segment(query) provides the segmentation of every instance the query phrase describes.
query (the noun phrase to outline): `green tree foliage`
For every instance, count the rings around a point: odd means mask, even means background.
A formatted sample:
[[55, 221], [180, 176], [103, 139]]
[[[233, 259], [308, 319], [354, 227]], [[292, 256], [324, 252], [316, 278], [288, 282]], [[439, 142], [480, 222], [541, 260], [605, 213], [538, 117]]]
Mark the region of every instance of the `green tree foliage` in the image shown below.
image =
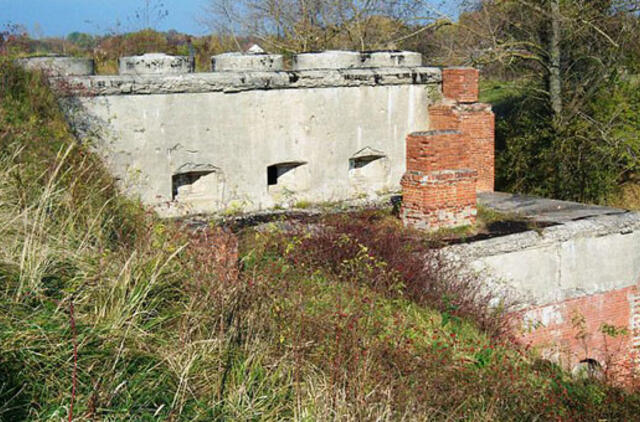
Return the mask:
[[78, 31], [70, 33], [67, 37], [67, 40], [72, 43], [83, 49], [90, 49], [94, 47], [96, 43], [96, 39], [93, 35], [85, 33], [77, 32]]
[[517, 192], [523, 192], [586, 202], [606, 203], [619, 185], [629, 180], [640, 171], [640, 142], [637, 135], [640, 130], [640, 98], [636, 83], [616, 79], [610, 86], [603, 87], [582, 108], [577, 116], [558, 125], [540, 102], [523, 97], [510, 100], [506, 112], [498, 122], [497, 131], [498, 141], [501, 148], [498, 158], [498, 186]]
[[449, 45], [450, 56], [454, 61], [483, 66], [485, 75], [498, 75], [519, 85], [520, 99], [511, 98], [505, 106], [498, 127], [501, 149], [498, 170], [499, 188], [589, 202], [605, 202], [618, 186], [639, 170], [638, 97], [631, 75], [638, 71], [638, 31], [640, 24], [637, 13], [640, 7], [639, 1], [494, 0], [477, 2], [470, 11], [462, 16], [456, 32], [457, 41]]

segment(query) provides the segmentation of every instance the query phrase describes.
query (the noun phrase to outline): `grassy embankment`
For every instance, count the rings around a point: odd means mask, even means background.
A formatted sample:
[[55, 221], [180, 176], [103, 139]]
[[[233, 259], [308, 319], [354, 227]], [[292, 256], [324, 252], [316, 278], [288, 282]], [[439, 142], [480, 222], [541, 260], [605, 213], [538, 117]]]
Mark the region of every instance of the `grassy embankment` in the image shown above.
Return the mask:
[[594, 381], [574, 381], [567, 373], [510, 344], [502, 334], [505, 325], [500, 311], [486, 306], [490, 298], [477, 289], [478, 281], [443, 265], [421, 240], [373, 212], [354, 217], [326, 217], [324, 229], [241, 233], [241, 273], [237, 280], [220, 271], [206, 241], [186, 234], [176, 224], [160, 221], [136, 202], [119, 197], [107, 172], [86, 146], [76, 144], [50, 92], [39, 76], [24, 72], [0, 58], [0, 357], [0, 420], [67, 420], [71, 408], [74, 420], [384, 420], [391, 419], [424, 420], [630, 420], [640, 414], [640, 396]]

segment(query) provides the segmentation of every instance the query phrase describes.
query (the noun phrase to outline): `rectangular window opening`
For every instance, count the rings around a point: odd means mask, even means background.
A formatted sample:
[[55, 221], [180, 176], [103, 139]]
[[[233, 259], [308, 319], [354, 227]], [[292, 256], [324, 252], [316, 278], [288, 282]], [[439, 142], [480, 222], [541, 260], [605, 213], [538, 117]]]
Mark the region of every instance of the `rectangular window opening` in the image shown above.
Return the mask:
[[277, 165], [267, 166], [267, 182], [268, 186], [276, 185], [277, 184], [278, 174], [278, 170]]
[[212, 171], [194, 171], [191, 172], [176, 174], [172, 176], [172, 199], [175, 200], [179, 193], [179, 189], [188, 186], [192, 185], [198, 180], [202, 177], [212, 173]]
[[267, 169], [267, 185], [272, 186], [277, 185], [280, 177], [292, 170], [306, 163], [304, 162], [288, 162], [286, 163], [280, 163], [268, 166]]
[[360, 157], [349, 159], [350, 169], [357, 169], [362, 168], [375, 161], [384, 157], [385, 156], [376, 155], [372, 155], [370, 156], [366, 156]]

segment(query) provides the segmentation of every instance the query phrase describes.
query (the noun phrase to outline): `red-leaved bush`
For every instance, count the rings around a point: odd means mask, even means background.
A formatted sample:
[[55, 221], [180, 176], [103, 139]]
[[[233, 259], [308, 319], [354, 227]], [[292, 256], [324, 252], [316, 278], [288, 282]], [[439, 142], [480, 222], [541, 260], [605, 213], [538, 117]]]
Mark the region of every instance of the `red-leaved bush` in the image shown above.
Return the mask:
[[[507, 313], [511, 306], [494, 292], [483, 287], [482, 281], [477, 275], [463, 269], [462, 264], [447, 260], [442, 252], [417, 233], [385, 220], [380, 212], [372, 211], [362, 213], [329, 215], [316, 224], [303, 226], [284, 234], [290, 243], [280, 241], [281, 251], [293, 264], [310, 268], [326, 268], [342, 280], [363, 283], [381, 293], [392, 296], [400, 295], [418, 304], [430, 307], [451, 316], [467, 319], [489, 334], [498, 337], [508, 334], [509, 324]], [[499, 307], [490, 305], [501, 302]]]

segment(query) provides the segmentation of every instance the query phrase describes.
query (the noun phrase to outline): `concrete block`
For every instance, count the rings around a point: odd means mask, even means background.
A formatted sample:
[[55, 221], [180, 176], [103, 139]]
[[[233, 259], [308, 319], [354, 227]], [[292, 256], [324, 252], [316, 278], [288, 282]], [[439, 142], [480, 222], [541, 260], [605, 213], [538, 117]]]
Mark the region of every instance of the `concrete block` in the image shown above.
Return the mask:
[[214, 56], [211, 59], [213, 71], [278, 71], [283, 70], [283, 59], [282, 55], [276, 55], [260, 53], [247, 54], [236, 52], [226, 53]]
[[193, 59], [187, 56], [171, 56], [161, 53], [151, 53], [138, 56], [121, 57], [119, 61], [119, 71], [120, 75], [160, 75], [183, 74], [192, 73], [194, 69], [194, 64]]
[[44, 56], [42, 57], [33, 57], [18, 59], [16, 62], [25, 68], [31, 70], [41, 70], [51, 76], [88, 76], [94, 74], [94, 59], [72, 57], [56, 56]]
[[375, 51], [373, 52], [363, 52], [361, 55], [361, 67], [369, 68], [380, 67], [417, 67], [422, 66], [422, 56], [419, 52], [403, 51]]
[[360, 67], [361, 64], [360, 53], [348, 51], [339, 51], [332, 50], [316, 53], [304, 53], [298, 54], [293, 57], [293, 70], [327, 69], [343, 69]]

